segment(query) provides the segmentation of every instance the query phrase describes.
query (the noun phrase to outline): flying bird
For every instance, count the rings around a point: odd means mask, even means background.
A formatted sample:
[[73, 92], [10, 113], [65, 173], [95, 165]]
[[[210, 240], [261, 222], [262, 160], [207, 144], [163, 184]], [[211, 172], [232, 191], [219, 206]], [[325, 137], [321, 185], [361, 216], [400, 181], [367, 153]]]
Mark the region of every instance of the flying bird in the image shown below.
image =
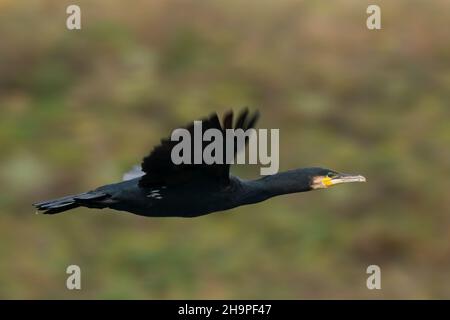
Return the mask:
[[[366, 182], [365, 178], [360, 175], [344, 174], [329, 169], [317, 167], [301, 168], [278, 173], [253, 180], [245, 180], [230, 174], [230, 165], [226, 163], [222, 164], [174, 164], [171, 159], [171, 151], [177, 142], [166, 138], [145, 158], [140, 166], [135, 166], [132, 171], [125, 174], [121, 182], [102, 186], [94, 190], [79, 194], [34, 204], [38, 211], [47, 214], [56, 214], [79, 207], [83, 207], [100, 209], [107, 208], [149, 217], [196, 217], [245, 205], [257, 203], [279, 195], [303, 192], [319, 189], [326, 189], [334, 185], [353, 182]], [[226, 129], [241, 129], [246, 130], [254, 127], [259, 117], [257, 112], [252, 114], [246, 108], [233, 120], [233, 112], [225, 113], [221, 123], [216, 113], [202, 120], [202, 131], [213, 128], [220, 130], [224, 137]], [[194, 122], [185, 128], [193, 135], [194, 131]], [[234, 155], [241, 151], [234, 147]]]

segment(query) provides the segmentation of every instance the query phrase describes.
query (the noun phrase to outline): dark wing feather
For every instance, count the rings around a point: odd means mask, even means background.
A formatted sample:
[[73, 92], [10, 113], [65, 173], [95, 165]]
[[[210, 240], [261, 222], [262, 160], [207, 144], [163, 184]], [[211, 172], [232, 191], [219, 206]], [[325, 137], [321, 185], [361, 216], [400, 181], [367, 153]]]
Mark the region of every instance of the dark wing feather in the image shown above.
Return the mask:
[[[179, 185], [195, 181], [201, 183], [207, 181], [218, 186], [226, 186], [229, 182], [229, 165], [225, 164], [183, 164], [177, 165], [173, 164], [171, 157], [171, 152], [174, 146], [178, 144], [178, 141], [171, 141], [170, 137], [161, 140], [161, 144], [156, 147], [142, 162], [142, 170], [145, 174], [139, 181], [140, 187], [146, 187]], [[222, 127], [217, 114], [213, 114], [207, 118], [202, 120], [202, 135], [207, 129], [214, 128], [220, 130], [223, 135], [224, 146], [225, 144], [225, 129], [229, 129], [233, 128], [233, 113], [230, 111], [224, 115]], [[236, 122], [234, 129], [241, 129], [246, 130], [254, 126], [258, 117], [257, 112], [248, 119], [247, 118], [249, 113], [246, 108], [240, 114]], [[192, 138], [194, 135], [194, 124], [193, 122], [184, 128], [189, 131]], [[209, 142], [203, 142], [203, 150]], [[195, 153], [191, 152], [192, 156]]]

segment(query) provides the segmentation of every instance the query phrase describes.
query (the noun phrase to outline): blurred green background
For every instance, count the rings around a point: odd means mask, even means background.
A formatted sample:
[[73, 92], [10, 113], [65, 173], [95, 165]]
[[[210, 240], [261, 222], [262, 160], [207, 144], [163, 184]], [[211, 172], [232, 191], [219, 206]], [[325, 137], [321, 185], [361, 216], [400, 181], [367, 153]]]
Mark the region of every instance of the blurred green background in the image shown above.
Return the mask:
[[[66, 30], [66, 8], [73, 1], [0, 1], [0, 298], [136, 298], [140, 299], [193, 298], [303, 299], [308, 298], [450, 298], [450, 121], [450, 51], [450, 1], [375, 1], [382, 9], [382, 31], [369, 31], [366, 27], [366, 8], [373, 1], [266, 1], [184, 1], [162, 0], [136, 1], [76, 1], [82, 12], [82, 31]], [[278, 197], [262, 203], [194, 219], [168, 218], [147, 218], [106, 210], [101, 211], [82, 209], [54, 216], [35, 215], [31, 203], [78, 192], [119, 180], [123, 172], [136, 163], [172, 129], [205, 115], [246, 106], [261, 110], [260, 128], [280, 128], [280, 170], [308, 166], [323, 166], [367, 176], [369, 183], [340, 186], [331, 190]], [[82, 271], [82, 291], [68, 291], [65, 286], [67, 265], [78, 264]], [[382, 291], [366, 289], [366, 267], [374, 263], [382, 267]], [[249, 178], [258, 176], [258, 166], [233, 167], [233, 173]]]

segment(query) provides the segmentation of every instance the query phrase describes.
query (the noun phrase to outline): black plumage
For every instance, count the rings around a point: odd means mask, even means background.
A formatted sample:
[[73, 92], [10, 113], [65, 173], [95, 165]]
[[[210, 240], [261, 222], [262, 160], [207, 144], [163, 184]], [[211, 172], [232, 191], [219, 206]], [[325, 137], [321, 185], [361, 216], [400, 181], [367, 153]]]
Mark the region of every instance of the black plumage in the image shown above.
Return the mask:
[[[37, 209], [45, 214], [55, 214], [79, 207], [98, 208], [109, 208], [121, 211], [125, 211], [144, 216], [157, 217], [195, 217], [244, 205], [260, 202], [278, 195], [307, 191], [324, 188], [340, 183], [348, 182], [365, 181], [363, 176], [340, 174], [332, 170], [316, 167], [290, 170], [255, 180], [243, 180], [229, 174], [230, 164], [185, 164], [175, 165], [171, 159], [171, 150], [178, 143], [167, 138], [162, 140], [160, 145], [155, 148], [143, 161], [140, 168], [136, 168], [126, 175], [126, 180], [121, 182], [103, 186], [89, 192], [34, 204]], [[251, 115], [246, 108], [233, 122], [233, 112], [226, 113], [221, 124], [216, 114], [202, 120], [202, 131], [212, 128], [220, 130], [225, 136], [225, 130], [233, 128], [246, 130], [254, 127], [258, 118], [258, 112]], [[193, 123], [185, 128], [193, 135]], [[227, 154], [225, 145], [223, 155]], [[234, 149], [234, 154], [241, 150]]]

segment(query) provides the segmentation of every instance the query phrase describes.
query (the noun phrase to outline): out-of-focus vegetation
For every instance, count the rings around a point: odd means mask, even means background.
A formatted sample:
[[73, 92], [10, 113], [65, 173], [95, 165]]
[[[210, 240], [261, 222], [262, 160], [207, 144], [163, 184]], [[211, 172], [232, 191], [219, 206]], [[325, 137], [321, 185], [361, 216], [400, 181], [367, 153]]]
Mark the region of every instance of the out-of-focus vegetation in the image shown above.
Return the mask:
[[[82, 31], [67, 31], [65, 9], [72, 1], [1, 1], [0, 11], [0, 298], [450, 298], [450, 126], [449, 122], [450, 80], [450, 1], [376, 1], [382, 8], [382, 31], [370, 31], [365, 28], [367, 1], [165, 1], [77, 1], [82, 11]], [[369, 183], [337, 187], [332, 190], [285, 196], [256, 205], [194, 219], [152, 219], [117, 212], [82, 209], [55, 216], [34, 215], [31, 202], [76, 193], [119, 180], [123, 172], [136, 163], [173, 128], [211, 112], [244, 106], [258, 107], [262, 113], [260, 128], [280, 128], [281, 169], [315, 165], [366, 175]], [[76, 264], [82, 268], [82, 291], [70, 292], [65, 287], [67, 265]], [[366, 289], [366, 268], [375, 263], [382, 269], [382, 291]], [[234, 167], [234, 173], [253, 178], [259, 173], [258, 167]]]

